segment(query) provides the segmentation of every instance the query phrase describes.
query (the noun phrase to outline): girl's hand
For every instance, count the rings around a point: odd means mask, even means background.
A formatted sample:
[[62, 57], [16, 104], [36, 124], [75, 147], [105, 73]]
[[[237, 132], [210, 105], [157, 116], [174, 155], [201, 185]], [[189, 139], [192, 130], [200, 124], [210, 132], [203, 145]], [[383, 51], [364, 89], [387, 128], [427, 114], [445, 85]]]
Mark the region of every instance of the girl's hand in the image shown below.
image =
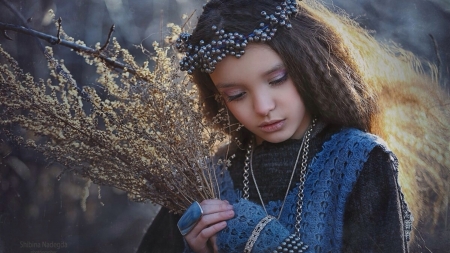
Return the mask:
[[226, 221], [234, 217], [233, 206], [226, 201], [214, 199], [209, 200], [205, 200], [200, 203], [200, 205], [203, 211], [203, 215], [199, 221], [189, 233], [185, 235], [185, 239], [192, 250], [197, 253], [204, 253], [219, 252], [216, 243], [216, 234], [227, 226]]

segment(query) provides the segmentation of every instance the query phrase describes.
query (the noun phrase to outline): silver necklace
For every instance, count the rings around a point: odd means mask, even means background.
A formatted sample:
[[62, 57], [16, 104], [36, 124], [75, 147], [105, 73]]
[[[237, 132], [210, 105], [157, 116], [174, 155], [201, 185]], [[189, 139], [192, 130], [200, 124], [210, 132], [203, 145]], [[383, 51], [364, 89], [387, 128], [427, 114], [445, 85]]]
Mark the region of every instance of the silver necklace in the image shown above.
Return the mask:
[[[292, 171], [288, 186], [278, 215], [277, 218], [279, 220], [281, 216], [285, 203], [292, 181], [293, 177], [295, 173], [298, 162], [302, 149], [303, 146], [305, 142], [305, 138], [303, 138], [302, 142], [298, 151], [297, 157]], [[249, 166], [250, 164], [250, 170], [253, 180], [256, 189], [262, 205], [267, 216], [269, 215], [266, 209], [265, 204], [262, 198], [262, 196], [259, 190], [253, 170], [252, 164], [253, 148], [250, 154], [250, 161]]]
[[[299, 188], [297, 196], [296, 222], [295, 227], [297, 239], [300, 237], [300, 228], [302, 208], [304, 193], [303, 194], [306, 175], [307, 164], [309, 149], [309, 145], [311, 133], [316, 122], [315, 117], [312, 121], [312, 123], [306, 132], [302, 141], [297, 157], [295, 164], [285, 196], [277, 219], [280, 218], [289, 190], [298, 161], [300, 154], [303, 148], [302, 159], [300, 173], [300, 181]], [[248, 147], [245, 159], [244, 167], [243, 180], [243, 198], [249, 200], [249, 171], [251, 172], [255, 185], [257, 191], [262, 205], [264, 209], [267, 216], [269, 216], [266, 209], [261, 195], [255, 179], [252, 167], [252, 157], [253, 151], [251, 142]], [[293, 238], [291, 235], [289, 238]]]

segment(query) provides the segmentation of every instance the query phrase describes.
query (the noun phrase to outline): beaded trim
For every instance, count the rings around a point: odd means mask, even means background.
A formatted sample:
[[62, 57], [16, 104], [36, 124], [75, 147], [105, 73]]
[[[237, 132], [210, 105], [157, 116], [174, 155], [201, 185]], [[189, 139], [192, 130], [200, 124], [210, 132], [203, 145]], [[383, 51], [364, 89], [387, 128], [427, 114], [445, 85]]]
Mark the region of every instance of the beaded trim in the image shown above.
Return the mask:
[[269, 215], [265, 217], [256, 225], [256, 226], [252, 232], [252, 233], [247, 242], [244, 249], [244, 253], [250, 253], [261, 232], [268, 223], [273, 220], [277, 218], [274, 217]]
[[274, 14], [270, 14], [265, 11], [261, 11], [261, 15], [264, 19], [256, 29], [248, 35], [244, 35], [236, 32], [231, 32], [220, 29], [214, 24], [211, 28], [219, 39], [213, 40], [207, 45], [205, 41], [200, 40], [199, 45], [192, 45], [190, 42], [191, 35], [187, 33], [181, 33], [176, 42], [176, 47], [178, 51], [186, 55], [180, 62], [180, 67], [182, 71], [187, 71], [191, 76], [195, 70], [199, 68], [202, 72], [211, 73], [215, 70], [215, 65], [228, 55], [232, 55], [239, 59], [245, 52], [245, 47], [251, 42], [263, 42], [270, 41], [280, 27], [292, 28], [289, 18], [298, 12], [296, 0], [286, 0], [276, 7]]
[[301, 253], [305, 252], [308, 248], [308, 245], [307, 245], [300, 240], [300, 238], [296, 237], [295, 234], [291, 234], [290, 236], [285, 239], [278, 248], [271, 253], [280, 253], [284, 252], [295, 253]]

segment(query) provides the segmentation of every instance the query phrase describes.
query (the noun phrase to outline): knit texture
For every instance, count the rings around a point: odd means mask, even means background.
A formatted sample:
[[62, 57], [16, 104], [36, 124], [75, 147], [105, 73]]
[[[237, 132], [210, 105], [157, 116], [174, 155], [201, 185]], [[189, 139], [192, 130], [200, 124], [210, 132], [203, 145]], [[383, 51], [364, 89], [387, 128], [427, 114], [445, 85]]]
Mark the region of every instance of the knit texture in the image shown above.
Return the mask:
[[[266, 216], [266, 214], [261, 206], [244, 199], [240, 199], [239, 202], [233, 204], [236, 215], [236, 217], [228, 221], [227, 222], [227, 227], [218, 234], [217, 242], [220, 252], [227, 253], [239, 252], [242, 253], [247, 242], [257, 224]], [[278, 220], [273, 220], [267, 224], [261, 232], [259, 238], [253, 247], [253, 252], [268, 252], [272, 249], [275, 249], [290, 233]]]
[[[406, 240], [409, 236], [412, 218], [397, 183], [398, 166], [396, 158], [381, 139], [376, 136], [353, 129], [345, 129], [325, 128], [328, 130], [314, 136], [311, 146], [307, 176], [305, 186], [301, 230], [301, 238], [309, 247], [308, 252], [341, 252], [345, 249], [360, 252], [406, 252]], [[228, 221], [227, 227], [219, 233], [217, 243], [221, 252], [242, 252], [247, 241], [256, 224], [266, 215], [261, 205], [253, 184], [250, 185], [250, 198], [254, 203], [244, 200], [238, 200], [241, 195], [242, 183], [242, 165], [242, 157], [237, 156], [231, 169], [220, 174], [219, 181], [222, 199], [227, 199], [234, 205], [236, 217]], [[282, 182], [293, 169], [289, 162], [294, 160], [301, 140], [288, 140], [283, 143], [265, 143], [255, 148], [254, 161], [255, 176], [259, 182], [264, 181], [260, 187], [269, 215], [277, 216], [287, 187], [287, 182]], [[295, 222], [297, 203], [298, 184], [291, 186], [280, 220], [271, 221], [263, 230], [255, 244], [252, 252], [272, 252], [288, 234], [295, 233]], [[378, 195], [398, 203], [398, 208], [393, 209], [384, 215], [378, 215], [379, 210], [370, 210], [371, 200], [362, 198], [365, 194], [365, 181], [358, 180], [360, 173], [374, 185], [390, 185], [387, 195]], [[377, 225], [369, 221], [370, 226], [376, 226], [365, 232], [376, 233], [369, 237], [377, 240], [372, 242], [365, 234], [355, 234], [343, 245], [343, 233], [347, 230], [347, 236], [352, 234], [356, 224], [363, 224], [374, 217], [388, 223]], [[397, 238], [383, 236], [378, 233], [378, 225], [387, 229]], [[364, 216], [358, 215], [358, 210], [366, 210], [370, 212]], [[351, 223], [344, 225], [344, 218], [352, 219]], [[353, 214], [349, 216], [350, 212], [346, 208], [350, 204]], [[293, 182], [298, 182], [298, 170]], [[356, 183], [358, 187], [358, 192], [353, 191]], [[386, 180], [393, 183], [386, 184], [381, 180]], [[357, 231], [364, 231], [363, 227], [358, 227]], [[184, 252], [191, 252], [188, 246]], [[378, 198], [375, 203], [383, 203]], [[271, 176], [266, 175], [271, 173], [276, 173]], [[274, 182], [268, 184], [267, 180]]]
[[[309, 166], [305, 186], [301, 230], [302, 239], [310, 248], [311, 252], [340, 252], [342, 245], [343, 223], [346, 200], [369, 156], [370, 151], [376, 146], [382, 147], [385, 152], [391, 153], [381, 139], [373, 135], [354, 129], [344, 129], [331, 137], [323, 146], [323, 150], [316, 155]], [[224, 252], [242, 252], [244, 246], [256, 224], [265, 216], [264, 210], [260, 206], [250, 203], [240, 201], [235, 205], [236, 217], [228, 221], [228, 227], [219, 233], [218, 242], [219, 248], [224, 249]], [[275, 249], [286, 236], [294, 231], [297, 203], [298, 188], [296, 186], [288, 195], [282, 216], [279, 221], [269, 223], [261, 233], [253, 252], [266, 252]], [[269, 214], [277, 216], [281, 204], [281, 200], [267, 202], [266, 208]], [[274, 237], [276, 233], [284, 236]]]
[[341, 251], [343, 231], [343, 221], [346, 201], [357, 179], [359, 174], [368, 158], [368, 155], [373, 148], [378, 145], [386, 148], [382, 140], [373, 135], [354, 129], [345, 129], [340, 132], [332, 136], [331, 140], [325, 143], [322, 151], [312, 160], [305, 184], [301, 231], [304, 241], [316, 252], [337, 252]]

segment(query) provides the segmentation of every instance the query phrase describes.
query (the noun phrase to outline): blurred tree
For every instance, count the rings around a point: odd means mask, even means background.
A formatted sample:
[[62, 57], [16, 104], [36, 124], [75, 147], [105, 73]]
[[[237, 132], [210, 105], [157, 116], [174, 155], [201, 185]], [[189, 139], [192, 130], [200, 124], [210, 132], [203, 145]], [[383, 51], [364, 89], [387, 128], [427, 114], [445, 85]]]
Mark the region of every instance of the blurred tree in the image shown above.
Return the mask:
[[[74, 175], [67, 174], [57, 181], [60, 169], [35, 152], [15, 146], [0, 131], [0, 252], [28, 252], [38, 249], [36, 244], [46, 242], [64, 243], [68, 246], [57, 250], [59, 252], [133, 252], [158, 209], [155, 205], [130, 202], [124, 193], [108, 187], [99, 187]], [[56, 36], [56, 30], [48, 11], [52, 8], [58, 17], [62, 17], [64, 30], [76, 40], [82, 40], [89, 46], [93, 47], [97, 42], [104, 43], [111, 25], [115, 24], [116, 29], [114, 35], [122, 46], [129, 49], [139, 62], [143, 62], [147, 57], [136, 45], [140, 45], [151, 51], [152, 41], [161, 41], [167, 32], [166, 23], [183, 24], [182, 14], [188, 15], [197, 10], [191, 22], [195, 23], [195, 16], [200, 13], [204, 0], [147, 0], [143, 1], [121, 0], [91, 0], [69, 1], [39, 0], [0, 0], [0, 22], [19, 24], [22, 22], [14, 10], [24, 17], [27, 25], [34, 29]], [[355, 1], [333, 0], [333, 4], [342, 8], [366, 28], [375, 31], [375, 36], [381, 40], [391, 40], [418, 55], [437, 63], [440, 68], [441, 77], [444, 84], [448, 84], [450, 60], [450, 34], [447, 29], [450, 25], [450, 3], [446, 0], [400, 0], [396, 1], [382, 0], [378, 1], [362, 0]], [[13, 41], [8, 40], [6, 36], [0, 36], [0, 44], [19, 61], [22, 68], [37, 77], [47, 77], [47, 62], [35, 40], [28, 36], [12, 32], [5, 32]], [[80, 86], [87, 85], [95, 86], [95, 69], [83, 64], [84, 60], [66, 48], [55, 46], [54, 51], [57, 59], [63, 59]], [[440, 248], [430, 249], [436, 252], [449, 252], [449, 226], [446, 219], [441, 225], [441, 233], [435, 238]], [[424, 252], [430, 251], [424, 248]]]

